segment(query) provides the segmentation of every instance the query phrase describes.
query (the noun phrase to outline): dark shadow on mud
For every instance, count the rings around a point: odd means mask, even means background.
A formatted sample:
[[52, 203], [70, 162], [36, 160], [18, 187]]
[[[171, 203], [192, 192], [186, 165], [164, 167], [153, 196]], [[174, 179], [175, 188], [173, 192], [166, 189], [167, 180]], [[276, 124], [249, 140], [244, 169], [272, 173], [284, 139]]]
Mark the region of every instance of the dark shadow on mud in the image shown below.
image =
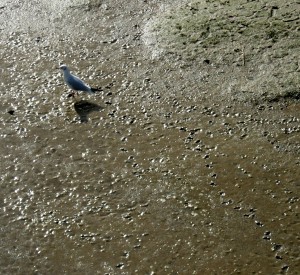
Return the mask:
[[298, 100], [296, 101], [300, 100], [300, 91], [296, 91], [297, 90], [293, 91], [289, 91], [285, 93], [282, 95], [277, 95], [267, 100], [270, 102], [279, 102], [281, 100]]
[[85, 100], [81, 100], [74, 103], [74, 108], [78, 115], [79, 115], [80, 119], [81, 122], [84, 123], [88, 122], [88, 115], [93, 112], [101, 111], [104, 108], [98, 105], [99, 104], [93, 103]]

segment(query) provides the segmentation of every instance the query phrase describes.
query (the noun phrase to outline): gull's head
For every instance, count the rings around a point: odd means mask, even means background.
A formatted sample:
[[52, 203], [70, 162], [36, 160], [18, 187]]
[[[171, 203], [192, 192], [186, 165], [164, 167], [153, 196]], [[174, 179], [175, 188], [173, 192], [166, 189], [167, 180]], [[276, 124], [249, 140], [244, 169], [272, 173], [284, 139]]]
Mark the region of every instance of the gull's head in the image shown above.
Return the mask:
[[69, 70], [67, 66], [64, 64], [62, 65], [60, 65], [59, 69], [60, 69], [64, 72]]

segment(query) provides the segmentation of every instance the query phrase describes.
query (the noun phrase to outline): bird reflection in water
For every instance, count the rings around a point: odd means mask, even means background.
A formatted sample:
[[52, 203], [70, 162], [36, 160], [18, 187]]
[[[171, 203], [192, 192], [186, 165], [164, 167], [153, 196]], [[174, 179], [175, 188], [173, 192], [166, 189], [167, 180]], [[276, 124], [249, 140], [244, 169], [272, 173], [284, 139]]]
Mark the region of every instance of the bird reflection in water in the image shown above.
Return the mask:
[[99, 104], [93, 103], [85, 100], [81, 100], [76, 102], [75, 101], [74, 106], [75, 110], [79, 116], [82, 123], [88, 122], [88, 115], [93, 112], [100, 111], [104, 108], [98, 105]]

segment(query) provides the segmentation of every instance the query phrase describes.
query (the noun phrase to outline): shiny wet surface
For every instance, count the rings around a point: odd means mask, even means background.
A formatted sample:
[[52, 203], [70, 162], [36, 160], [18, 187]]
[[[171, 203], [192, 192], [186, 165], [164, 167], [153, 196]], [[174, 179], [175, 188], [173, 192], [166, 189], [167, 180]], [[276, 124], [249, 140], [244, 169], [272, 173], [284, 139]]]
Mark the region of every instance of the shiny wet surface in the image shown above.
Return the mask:
[[[153, 60], [142, 39], [144, 24], [159, 11], [159, 4], [155, 1], [114, 1], [70, 1], [70, 5], [63, 7], [52, 17], [51, 7], [35, 6], [40, 11], [39, 25], [26, 21], [32, 28], [23, 23], [8, 26], [1, 31], [1, 145], [1, 274], [8, 274], [213, 274], [274, 274], [285, 273], [296, 274], [299, 269], [298, 241], [299, 221], [299, 114], [300, 106], [297, 100], [262, 101], [257, 103], [238, 101], [219, 93], [219, 79], [207, 81], [203, 71], [213, 74], [215, 69], [209, 64], [201, 64], [201, 74], [196, 74], [194, 65], [185, 66], [184, 61], [163, 56]], [[91, 96], [82, 94], [77, 98], [68, 97], [68, 90], [56, 68], [60, 61], [67, 63], [72, 71], [94, 86], [101, 86], [104, 91]], [[19, 9], [8, 0], [1, 17]], [[70, 28], [76, 26], [76, 32]]]

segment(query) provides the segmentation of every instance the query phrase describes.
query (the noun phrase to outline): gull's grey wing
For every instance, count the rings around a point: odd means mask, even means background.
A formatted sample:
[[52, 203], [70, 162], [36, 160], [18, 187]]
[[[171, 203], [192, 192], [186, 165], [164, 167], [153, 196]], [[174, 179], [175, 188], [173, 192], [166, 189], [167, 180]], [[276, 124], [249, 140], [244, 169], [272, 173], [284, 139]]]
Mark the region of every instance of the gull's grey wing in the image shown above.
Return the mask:
[[77, 77], [73, 75], [70, 75], [70, 76], [66, 81], [69, 87], [74, 90], [76, 91], [80, 91], [91, 92], [91, 88], [87, 85], [80, 79]]

